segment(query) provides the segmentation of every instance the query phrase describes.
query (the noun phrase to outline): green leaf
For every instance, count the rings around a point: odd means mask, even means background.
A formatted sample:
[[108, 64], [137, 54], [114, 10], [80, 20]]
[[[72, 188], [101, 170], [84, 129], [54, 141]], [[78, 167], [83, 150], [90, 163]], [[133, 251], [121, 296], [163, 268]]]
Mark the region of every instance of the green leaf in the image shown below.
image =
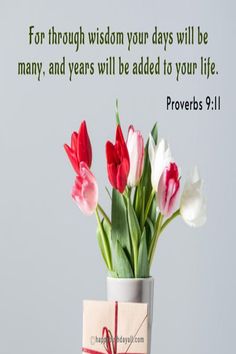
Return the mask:
[[116, 99], [116, 121], [117, 125], [120, 125], [119, 108], [118, 107], [118, 99]]
[[114, 248], [116, 244], [116, 242], [118, 239], [120, 243], [126, 254], [131, 255], [131, 244], [128, 225], [127, 214], [126, 206], [123, 197], [117, 190], [113, 189], [112, 194], [112, 215], [111, 220], [112, 226], [111, 235], [113, 247]]
[[97, 233], [97, 238], [99, 246], [102, 256], [107, 268], [109, 269], [109, 266], [106, 259], [105, 253], [104, 246], [102, 238], [102, 234], [101, 233], [99, 225], [97, 228], [96, 235]]
[[149, 277], [149, 267], [148, 256], [146, 238], [146, 232], [145, 228], [144, 228], [139, 247], [138, 258], [137, 277], [140, 278], [144, 278]]
[[[144, 167], [144, 168], [142, 177], [140, 183], [141, 191], [145, 186], [145, 193], [143, 196], [145, 199], [145, 204], [146, 204], [152, 191], [151, 178], [151, 169], [148, 152], [149, 138], [148, 140], [145, 147]], [[157, 124], [156, 122], [151, 132], [151, 136], [152, 135], [155, 142], [156, 144], [158, 139], [158, 133]]]
[[156, 195], [153, 199], [150, 209], [149, 214], [149, 216], [153, 224], [155, 224], [157, 217], [157, 202]]
[[150, 219], [151, 218], [147, 218], [146, 227], [146, 238], [147, 248], [148, 252], [151, 244], [151, 241], [153, 237], [154, 233], [154, 225]]
[[140, 201], [142, 202], [141, 205], [142, 203], [141, 208], [141, 214], [140, 221], [141, 219], [141, 224], [142, 226], [144, 222], [145, 206], [145, 186], [143, 186], [142, 200]]
[[140, 240], [141, 236], [141, 232], [139, 222], [137, 216], [135, 212], [132, 204], [130, 200], [131, 199], [128, 199], [127, 204], [128, 208], [127, 209], [128, 213], [128, 217], [129, 227], [131, 237], [131, 241], [134, 246], [135, 244], [137, 248], [138, 247]]
[[142, 225], [143, 220], [144, 216], [145, 200], [145, 186], [141, 187], [143, 186], [139, 183], [135, 190], [133, 206], [138, 219], [140, 221], [140, 225]]
[[105, 218], [103, 218], [102, 222], [102, 226], [105, 233], [107, 237], [109, 244], [111, 244], [111, 226]]
[[139, 182], [138, 186], [136, 186], [134, 194], [134, 201], [133, 203], [136, 214], [139, 220], [140, 220], [141, 216], [142, 202], [142, 192], [140, 183]]
[[119, 278], [133, 278], [134, 276], [132, 268], [130, 263], [123, 249], [119, 240], [117, 238], [115, 249], [115, 257], [114, 262], [115, 268], [114, 266], [115, 271]]

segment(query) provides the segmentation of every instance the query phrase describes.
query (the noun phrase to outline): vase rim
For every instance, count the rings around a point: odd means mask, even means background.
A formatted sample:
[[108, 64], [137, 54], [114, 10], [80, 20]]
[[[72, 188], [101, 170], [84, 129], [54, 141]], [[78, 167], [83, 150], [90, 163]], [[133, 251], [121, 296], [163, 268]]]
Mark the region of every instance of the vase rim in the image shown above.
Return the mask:
[[151, 276], [144, 278], [117, 278], [109, 276], [107, 276], [107, 279], [111, 280], [120, 281], [148, 281], [153, 280], [155, 279]]

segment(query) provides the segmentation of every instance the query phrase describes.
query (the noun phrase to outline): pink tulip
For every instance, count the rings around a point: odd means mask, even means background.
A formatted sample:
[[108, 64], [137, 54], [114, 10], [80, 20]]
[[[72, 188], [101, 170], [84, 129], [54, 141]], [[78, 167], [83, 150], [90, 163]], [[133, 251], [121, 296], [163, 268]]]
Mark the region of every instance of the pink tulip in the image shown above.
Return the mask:
[[132, 187], [136, 186], [139, 182], [142, 175], [144, 164], [144, 143], [143, 138], [140, 132], [139, 131], [135, 131], [133, 126], [131, 125], [129, 128], [127, 142], [127, 146], [129, 154], [130, 164], [130, 169], [128, 177], [128, 184], [131, 188]]
[[83, 213], [87, 215], [91, 215], [95, 211], [98, 201], [98, 188], [96, 180], [94, 176], [85, 162], [80, 162], [79, 168], [79, 172], [75, 180], [75, 183], [72, 190], [72, 196], [76, 203]]
[[178, 169], [177, 165], [174, 163], [170, 163], [164, 170], [161, 176], [158, 186], [157, 196], [158, 200], [158, 204], [161, 214], [167, 217], [170, 217], [173, 213], [178, 195], [180, 185], [180, 181]]

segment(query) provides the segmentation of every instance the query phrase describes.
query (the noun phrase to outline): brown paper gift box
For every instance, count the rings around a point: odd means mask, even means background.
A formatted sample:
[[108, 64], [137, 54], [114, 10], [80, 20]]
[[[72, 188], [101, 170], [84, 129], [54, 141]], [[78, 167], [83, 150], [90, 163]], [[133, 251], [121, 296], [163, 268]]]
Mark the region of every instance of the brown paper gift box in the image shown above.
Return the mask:
[[147, 304], [137, 303], [127, 303], [108, 301], [97, 301], [85, 300], [83, 303], [83, 344], [82, 353], [98, 354], [122, 354], [126, 353], [133, 354], [147, 354]]

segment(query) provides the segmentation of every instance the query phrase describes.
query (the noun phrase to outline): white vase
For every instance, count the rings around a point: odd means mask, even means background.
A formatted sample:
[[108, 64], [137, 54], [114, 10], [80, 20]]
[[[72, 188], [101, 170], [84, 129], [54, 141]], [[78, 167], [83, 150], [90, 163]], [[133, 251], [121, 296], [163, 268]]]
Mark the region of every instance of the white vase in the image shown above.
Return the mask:
[[153, 308], [154, 279], [152, 277], [146, 278], [117, 278], [107, 277], [107, 300], [125, 302], [148, 303], [148, 350], [147, 354], [150, 354], [151, 346], [151, 332], [152, 328]]

